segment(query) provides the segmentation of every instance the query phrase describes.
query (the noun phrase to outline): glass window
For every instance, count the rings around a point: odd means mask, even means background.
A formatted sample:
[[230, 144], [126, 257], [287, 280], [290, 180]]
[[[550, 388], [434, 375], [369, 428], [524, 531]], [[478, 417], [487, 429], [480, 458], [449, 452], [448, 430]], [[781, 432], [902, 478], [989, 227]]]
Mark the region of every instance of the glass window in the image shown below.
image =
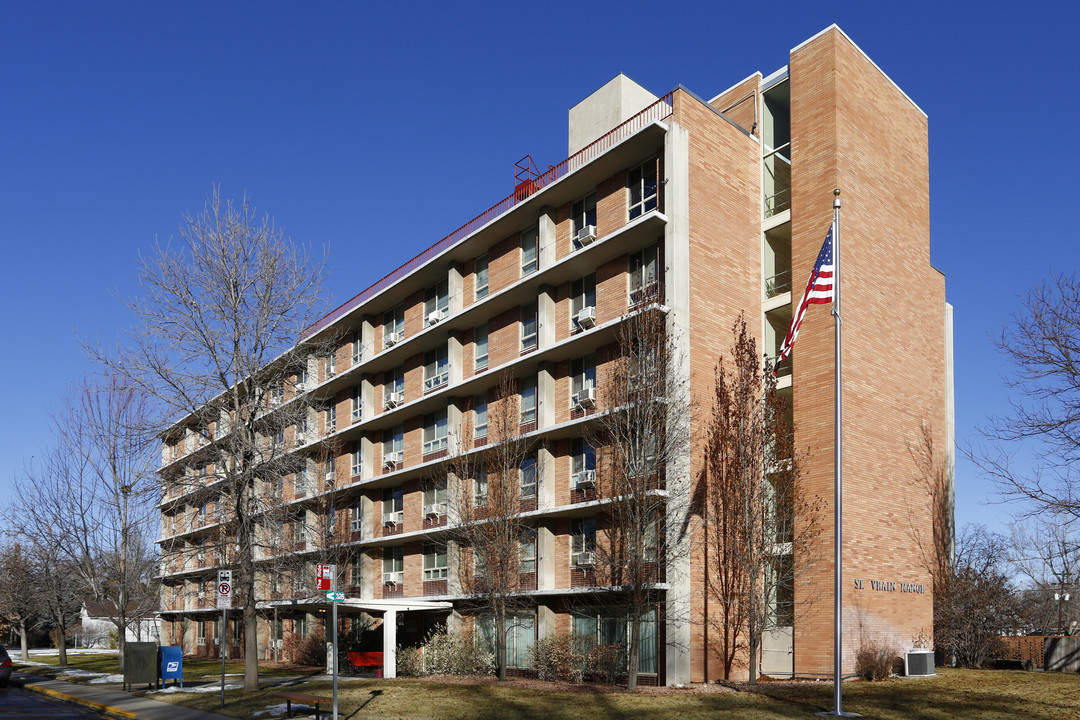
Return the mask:
[[536, 572], [536, 534], [535, 530], [529, 529], [524, 535], [519, 544], [519, 573], [532, 573]]
[[487, 296], [489, 289], [489, 281], [488, 256], [486, 253], [476, 258], [474, 265], [475, 291], [475, 298], [478, 300]]
[[653, 245], [629, 256], [628, 263], [628, 276], [630, 304], [636, 304], [657, 296], [658, 289], [658, 266], [657, 261], [658, 245]]
[[326, 432], [331, 432], [336, 430], [336, 405], [332, 405], [326, 409], [325, 422]]
[[479, 470], [474, 479], [474, 503], [476, 507], [484, 507], [487, 505], [488, 491], [488, 479], [487, 472], [483, 470]]
[[362, 528], [362, 505], [358, 500], [350, 509], [350, 532], [359, 532]]
[[436, 319], [441, 319], [445, 316], [449, 306], [448, 284], [448, 280], [445, 279], [440, 282], [430, 287], [425, 290], [425, 296], [424, 307], [425, 317], [431, 322], [433, 313], [441, 313]]
[[447, 410], [443, 409], [437, 413], [429, 414], [424, 417], [423, 442], [423, 453], [428, 454], [447, 449], [447, 435], [448, 431], [447, 416]]
[[336, 353], [332, 350], [326, 357], [325, 361], [326, 375], [328, 378], [334, 376], [336, 372]]
[[[362, 566], [362, 558], [359, 554], [352, 558], [350, 565], [350, 585], [353, 587], [360, 587], [362, 584], [363, 571]], [[355, 642], [359, 643], [359, 638], [355, 638]]]
[[537, 239], [538, 231], [535, 227], [522, 233], [520, 237], [521, 245], [521, 271], [522, 277], [526, 276], [536, 271], [538, 267], [537, 258]]
[[391, 454], [397, 453], [397, 457], [400, 461], [403, 452], [404, 438], [404, 433], [403, 426], [400, 425], [393, 429], [384, 438], [383, 443], [384, 463]]
[[403, 510], [403, 504], [404, 490], [403, 486], [397, 486], [383, 489], [383, 514], [387, 515], [392, 513], [397, 514], [399, 519]]
[[[595, 274], [590, 274], [584, 278], [574, 281], [571, 285], [571, 298], [572, 302], [571, 315], [571, 331], [577, 331], [595, 324], [596, 290], [596, 283]], [[591, 320], [580, 315], [587, 308], [593, 308]]]
[[536, 422], [536, 406], [537, 392], [536, 379], [532, 377], [521, 381], [520, 388], [520, 424], [530, 424]]
[[581, 438], [575, 438], [572, 443], [572, 473], [575, 475], [583, 471], [596, 469], [596, 456], [594, 447]]
[[537, 483], [536, 458], [528, 458], [522, 462], [520, 469], [520, 497], [524, 499], [536, 498]]
[[571, 391], [574, 397], [571, 399], [576, 401], [576, 398], [579, 392], [586, 389], [595, 387], [596, 381], [595, 354], [591, 354], [581, 358], [576, 359], [571, 362], [571, 374], [572, 378]]
[[391, 345], [404, 339], [404, 332], [405, 328], [404, 319], [404, 305], [400, 305], [384, 314], [384, 345]]
[[657, 170], [655, 157], [628, 172], [629, 210], [629, 219], [632, 220], [648, 212], [657, 209]]
[[[508, 667], [529, 668], [533, 667], [533, 648], [536, 636], [535, 619], [534, 614], [527, 612], [507, 613], [506, 640], [506, 659]], [[486, 614], [475, 617], [475, 622], [478, 641], [487, 652], [495, 652], [495, 621], [493, 615]]]
[[423, 578], [425, 581], [445, 579], [448, 577], [447, 554], [447, 545], [440, 543], [429, 543], [424, 545]]
[[294, 492], [298, 495], [307, 493], [309, 489], [308, 476], [306, 469], [299, 469], [294, 476]]
[[359, 364], [362, 362], [363, 352], [361, 332], [357, 331], [354, 335], [352, 343], [352, 363], [354, 366]]
[[480, 372], [487, 369], [488, 365], [488, 323], [484, 324], [476, 328], [474, 332], [474, 345], [475, 371]]
[[359, 421], [362, 416], [362, 390], [361, 386], [355, 386], [351, 401], [351, 417], [353, 422]]
[[577, 249], [583, 246], [583, 231], [588, 232], [587, 228], [591, 227], [594, 233], [597, 222], [596, 207], [596, 194], [593, 193], [572, 204], [572, 238], [573, 248]]
[[596, 518], [574, 518], [571, 522], [571, 567], [578, 567], [580, 556], [585, 553], [594, 553], [596, 545]]
[[399, 576], [403, 573], [403, 546], [395, 546], [393, 547], [387, 547], [383, 549], [383, 569], [384, 573], [393, 573]]
[[424, 378], [426, 392], [440, 388], [447, 384], [449, 371], [448, 350], [445, 346], [436, 350], [428, 351], [425, 355]]
[[526, 352], [536, 349], [537, 345], [537, 308], [534, 304], [533, 306], [522, 306], [520, 311], [521, 329], [521, 351]]
[[486, 437], [488, 433], [488, 417], [487, 394], [476, 395], [474, 402], [474, 435], [477, 439]]
[[397, 368], [384, 374], [384, 404], [387, 406], [394, 406], [404, 401], [404, 373], [402, 368]]

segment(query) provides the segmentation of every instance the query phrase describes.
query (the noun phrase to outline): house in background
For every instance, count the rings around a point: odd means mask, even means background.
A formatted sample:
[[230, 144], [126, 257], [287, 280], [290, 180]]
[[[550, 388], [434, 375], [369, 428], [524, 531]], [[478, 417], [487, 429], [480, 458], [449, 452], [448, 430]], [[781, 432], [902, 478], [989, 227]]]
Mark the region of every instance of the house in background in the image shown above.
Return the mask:
[[[109, 636], [117, 630], [114, 621], [117, 615], [117, 606], [112, 602], [85, 601], [80, 611], [81, 632], [76, 633], [76, 647], [109, 648], [112, 644]], [[137, 604], [131, 603], [127, 606], [128, 626], [125, 638], [127, 642], [160, 642], [160, 622], [159, 613], [156, 607], [149, 611], [141, 611]]]

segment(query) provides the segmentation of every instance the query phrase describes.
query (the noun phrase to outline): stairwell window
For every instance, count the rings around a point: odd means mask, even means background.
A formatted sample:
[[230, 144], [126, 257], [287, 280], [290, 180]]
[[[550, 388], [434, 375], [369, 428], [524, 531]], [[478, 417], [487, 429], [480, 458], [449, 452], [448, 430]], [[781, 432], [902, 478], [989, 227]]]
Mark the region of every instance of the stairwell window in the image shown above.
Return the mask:
[[628, 171], [629, 220], [633, 220], [640, 216], [657, 208], [657, 193], [658, 189], [656, 159], [653, 158]]
[[522, 233], [520, 237], [521, 249], [521, 276], [524, 277], [534, 272], [538, 269], [537, 255], [537, 243], [538, 231], [535, 227]]
[[474, 265], [475, 299], [479, 300], [487, 296], [489, 291], [489, 259], [486, 253], [476, 258]]

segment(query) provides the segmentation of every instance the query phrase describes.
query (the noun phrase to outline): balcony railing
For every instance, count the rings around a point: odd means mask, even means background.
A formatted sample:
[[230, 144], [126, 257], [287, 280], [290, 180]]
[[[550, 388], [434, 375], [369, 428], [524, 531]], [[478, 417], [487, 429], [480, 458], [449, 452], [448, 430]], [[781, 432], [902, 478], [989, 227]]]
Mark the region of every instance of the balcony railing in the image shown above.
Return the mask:
[[786, 144], [766, 155], [764, 159], [765, 187], [772, 191], [764, 199], [764, 218], [768, 219], [791, 207], [791, 173], [790, 144]]
[[535, 192], [552, 184], [567, 174], [579, 168], [655, 121], [661, 121], [673, 113], [673, 93], [669, 93], [565, 160], [554, 166], [529, 183], [530, 192], [526, 193], [516, 190], [508, 196], [388, 274], [301, 332], [302, 339], [306, 339], [331, 324], [375, 295], [506, 212]]
[[771, 298], [790, 291], [791, 289], [791, 273], [789, 269], [776, 274], [770, 277], [765, 280], [766, 297]]

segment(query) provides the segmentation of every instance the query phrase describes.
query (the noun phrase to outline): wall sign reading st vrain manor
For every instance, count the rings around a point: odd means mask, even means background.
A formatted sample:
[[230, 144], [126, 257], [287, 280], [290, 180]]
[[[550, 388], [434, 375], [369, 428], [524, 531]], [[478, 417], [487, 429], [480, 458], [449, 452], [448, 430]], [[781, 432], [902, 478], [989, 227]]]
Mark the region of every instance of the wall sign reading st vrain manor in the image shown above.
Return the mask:
[[[886, 592], [894, 592], [898, 590], [904, 593], [925, 593], [925, 585], [912, 583], [899, 583], [890, 581], [870, 580], [871, 589]], [[854, 585], [855, 589], [864, 589], [864, 579], [854, 579]]]

